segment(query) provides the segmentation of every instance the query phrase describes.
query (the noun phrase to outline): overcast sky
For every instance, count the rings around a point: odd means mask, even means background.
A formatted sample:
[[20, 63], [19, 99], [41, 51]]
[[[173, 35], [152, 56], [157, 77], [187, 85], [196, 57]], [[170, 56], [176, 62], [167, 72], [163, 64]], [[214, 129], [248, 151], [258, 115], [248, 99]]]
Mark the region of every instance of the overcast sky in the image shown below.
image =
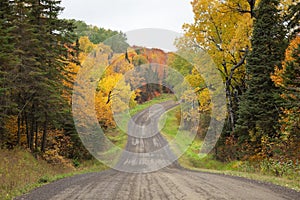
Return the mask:
[[191, 23], [193, 20], [193, 16], [192, 7], [190, 3], [191, 0], [62, 0], [62, 5], [65, 9], [60, 17], [64, 18], [82, 20], [89, 24], [114, 30], [120, 30], [124, 32], [142, 28], [162, 28], [182, 33], [182, 25], [185, 23]]

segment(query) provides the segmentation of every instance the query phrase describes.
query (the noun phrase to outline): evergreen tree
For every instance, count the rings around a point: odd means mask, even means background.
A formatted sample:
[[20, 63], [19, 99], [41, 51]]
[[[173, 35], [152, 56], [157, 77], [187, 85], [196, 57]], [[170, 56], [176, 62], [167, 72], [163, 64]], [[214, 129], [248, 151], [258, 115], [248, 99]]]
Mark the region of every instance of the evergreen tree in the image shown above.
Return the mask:
[[[12, 73], [14, 65], [18, 62], [14, 55], [14, 38], [13, 33], [14, 27], [12, 22], [13, 20], [12, 15], [12, 11], [10, 1], [6, 0], [1, 0], [0, 3], [0, 62], [0, 134], [4, 133], [4, 124], [7, 118], [12, 112], [15, 105], [11, 98], [11, 91], [13, 87], [12, 80]], [[0, 135], [3, 142], [5, 136]]]
[[[20, 122], [24, 125], [27, 138], [28, 147], [32, 150], [37, 150], [40, 145], [42, 151], [45, 150], [48, 128], [58, 128], [61, 124], [64, 114], [68, 107], [67, 103], [63, 97], [64, 92], [66, 92], [63, 82], [69, 79], [68, 73], [65, 66], [70, 62], [70, 52], [73, 52], [73, 43], [75, 36], [71, 33], [74, 27], [73, 24], [64, 20], [58, 19], [58, 14], [63, 10], [59, 5], [61, 1], [45, 0], [15, 0], [12, 4], [15, 18], [14, 24], [15, 28], [14, 32], [16, 47], [15, 56], [19, 58], [20, 62], [16, 65], [12, 74], [16, 76], [13, 80], [14, 89], [13, 92], [13, 100], [18, 106], [18, 135], [22, 134], [20, 126]], [[38, 135], [41, 129], [43, 132], [42, 143], [38, 144], [39, 139]]]
[[127, 42], [126, 34], [125, 34], [121, 32], [117, 34], [111, 37], [110, 37], [104, 41], [104, 44], [108, 45], [114, 51], [112, 52], [119, 53], [124, 53], [127, 49], [129, 46], [129, 44]]
[[39, 38], [38, 53], [37, 57], [39, 65], [36, 69], [39, 82], [36, 82], [34, 86], [36, 93], [33, 101], [33, 105], [36, 110], [33, 120], [36, 123], [42, 124], [43, 134], [41, 147], [41, 151], [45, 151], [46, 145], [47, 131], [50, 126], [56, 127], [60, 126], [64, 115], [68, 107], [66, 100], [63, 97], [63, 93], [68, 89], [63, 86], [63, 81], [68, 81], [68, 73], [65, 69], [66, 65], [69, 61], [69, 50], [73, 48], [72, 43], [75, 37], [72, 33], [73, 27], [72, 23], [70, 23], [64, 20], [58, 19], [58, 14], [63, 10], [59, 5], [60, 1], [46, 0], [33, 0], [33, 9], [32, 11], [34, 28], [37, 33], [37, 37]]
[[254, 21], [254, 27], [251, 41], [252, 47], [252, 51], [248, 57], [246, 66], [247, 84], [247, 90], [243, 95], [240, 103], [238, 112], [239, 118], [237, 122], [236, 131], [241, 142], [249, 142], [256, 148], [260, 149], [262, 139], [267, 138], [274, 138], [276, 131], [276, 124], [278, 120], [279, 112], [279, 106], [276, 98], [279, 94], [279, 92], [272, 80], [270, 76], [274, 71], [275, 66], [280, 66], [284, 56], [285, 46], [285, 33], [282, 21], [277, 8], [279, 1], [277, 0], [261, 0], [255, 12], [256, 19]]
[[78, 37], [82, 37], [87, 36], [92, 43], [97, 44], [104, 42], [105, 44], [110, 46], [115, 53], [124, 53], [129, 46], [126, 41], [127, 40], [126, 36], [123, 32], [113, 31], [109, 29], [99, 28], [95, 26], [91, 25], [87, 25], [84, 21], [69, 20], [70, 22], [74, 24], [76, 28], [75, 27], [74, 31], [77, 36]]

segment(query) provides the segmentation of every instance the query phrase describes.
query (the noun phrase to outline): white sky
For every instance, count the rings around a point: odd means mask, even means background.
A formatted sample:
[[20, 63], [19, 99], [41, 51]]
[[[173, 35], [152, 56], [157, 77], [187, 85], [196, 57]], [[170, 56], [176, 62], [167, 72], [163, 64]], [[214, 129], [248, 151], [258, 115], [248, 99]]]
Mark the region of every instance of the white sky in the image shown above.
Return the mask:
[[189, 23], [193, 22], [193, 16], [192, 7], [190, 3], [191, 0], [62, 0], [61, 6], [66, 8], [65, 9], [60, 17], [62, 18], [82, 20], [89, 24], [95, 25], [99, 27], [125, 32], [136, 29], [147, 28], [160, 28], [182, 33], [182, 25], [185, 23]]

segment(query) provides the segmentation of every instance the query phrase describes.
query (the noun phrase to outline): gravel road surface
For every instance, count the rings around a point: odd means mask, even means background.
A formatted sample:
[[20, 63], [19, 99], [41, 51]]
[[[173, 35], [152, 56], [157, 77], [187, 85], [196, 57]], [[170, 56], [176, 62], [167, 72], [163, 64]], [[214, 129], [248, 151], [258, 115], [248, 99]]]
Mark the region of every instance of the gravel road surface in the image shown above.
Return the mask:
[[[126, 148], [115, 168], [119, 170], [111, 170], [95, 173], [90, 173], [62, 179], [39, 188], [26, 195], [16, 198], [16, 200], [119, 200], [157, 200], [161, 199], [166, 200], [230, 200], [236, 199], [255, 200], [273, 200], [288, 199], [293, 200], [300, 199], [300, 193], [283, 187], [268, 184], [237, 177], [201, 172], [192, 171], [181, 168], [176, 161], [174, 163], [174, 155], [167, 145], [167, 141], [162, 137], [158, 130], [157, 125], [159, 119], [163, 112], [175, 106], [176, 102], [166, 102], [145, 110], [139, 113], [133, 117], [133, 121], [129, 123], [128, 139]], [[132, 152], [137, 154], [131, 155], [127, 152]], [[154, 171], [149, 173], [142, 173], [142, 172]], [[163, 169], [159, 169], [166, 165]], [[160, 170], [155, 171], [156, 168]]]

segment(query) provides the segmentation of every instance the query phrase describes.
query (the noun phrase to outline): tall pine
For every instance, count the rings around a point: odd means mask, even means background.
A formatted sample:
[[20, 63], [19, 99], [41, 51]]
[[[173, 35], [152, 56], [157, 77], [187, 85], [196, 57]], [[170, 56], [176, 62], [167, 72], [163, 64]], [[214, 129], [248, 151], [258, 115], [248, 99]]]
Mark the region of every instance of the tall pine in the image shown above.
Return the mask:
[[[59, 13], [63, 10], [60, 6], [60, 1], [54, 0], [16, 0], [11, 1], [10, 5], [14, 19], [10, 21], [14, 28], [12, 32], [15, 44], [14, 57], [17, 57], [19, 62], [15, 65], [10, 73], [13, 77], [12, 82], [13, 88], [10, 100], [17, 104], [17, 112], [14, 113], [18, 118], [18, 129], [17, 133], [19, 142], [20, 135], [24, 134], [26, 135], [28, 147], [32, 150], [41, 150], [45, 152], [47, 135], [47, 130], [61, 126], [68, 106], [66, 101], [64, 101], [63, 94], [67, 91], [63, 83], [69, 79], [68, 73], [66, 67], [70, 61], [69, 56], [72, 51], [74, 38], [74, 34], [72, 34], [73, 24], [64, 20], [58, 18]], [[43, 132], [41, 138], [39, 132]]]
[[240, 141], [249, 143], [253, 147], [260, 152], [264, 139], [271, 140], [276, 137], [276, 125], [278, 121], [280, 109], [277, 101], [276, 100], [279, 94], [278, 88], [276, 88], [271, 78], [271, 73], [273, 73], [276, 66], [280, 66], [284, 57], [285, 45], [285, 32], [278, 8], [279, 0], [261, 0], [255, 12], [256, 19], [254, 21], [254, 27], [251, 42], [252, 46], [252, 50], [247, 60], [246, 68], [247, 84], [247, 90], [243, 95], [239, 106], [237, 126], [235, 130], [237, 133]]
[[14, 54], [15, 50], [15, 46], [14, 41], [15, 39], [13, 34], [14, 26], [13, 22], [14, 20], [13, 15], [13, 11], [11, 8], [11, 4], [9, 0], [0, 0], [0, 147], [2, 142], [7, 142], [4, 127], [5, 123], [10, 115], [11, 116], [13, 111], [15, 107], [15, 104], [12, 99], [12, 92], [13, 86], [12, 79], [16, 76], [13, 73], [14, 65], [17, 64], [17, 60]]

